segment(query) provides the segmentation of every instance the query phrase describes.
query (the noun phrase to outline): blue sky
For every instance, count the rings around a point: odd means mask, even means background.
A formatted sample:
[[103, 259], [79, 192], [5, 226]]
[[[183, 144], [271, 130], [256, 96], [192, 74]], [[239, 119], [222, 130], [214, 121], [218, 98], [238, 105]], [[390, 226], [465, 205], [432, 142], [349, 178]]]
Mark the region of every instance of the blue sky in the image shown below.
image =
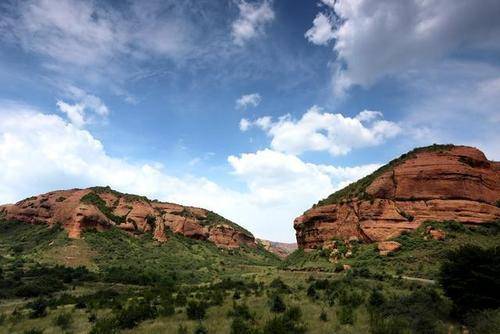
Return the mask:
[[500, 21], [499, 1], [438, 0], [433, 2], [384, 0], [252, 1], [112, 1], [34, 0], [30, 1], [3, 1], [0, 8], [0, 202], [13, 202], [32, 195], [56, 189], [102, 185], [147, 196], [212, 209], [253, 231], [256, 236], [279, 241], [294, 241], [293, 219], [320, 199], [411, 148], [434, 143], [452, 143], [478, 146], [491, 159], [500, 159]]

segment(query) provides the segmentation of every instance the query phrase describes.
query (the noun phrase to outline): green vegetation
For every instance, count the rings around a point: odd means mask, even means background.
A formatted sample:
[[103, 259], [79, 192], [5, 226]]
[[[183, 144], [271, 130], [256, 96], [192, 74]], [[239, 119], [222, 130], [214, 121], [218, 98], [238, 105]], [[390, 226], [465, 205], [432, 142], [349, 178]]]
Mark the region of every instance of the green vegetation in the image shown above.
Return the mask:
[[211, 226], [219, 224], [223, 224], [228, 225], [232, 227], [236, 230], [241, 232], [249, 236], [253, 236], [253, 234], [249, 231], [227, 219], [211, 211], [208, 211], [205, 219], [201, 219], [200, 222], [203, 225], [207, 226]]
[[90, 188], [93, 192], [97, 194], [108, 193], [115, 195], [116, 197], [123, 198], [128, 202], [141, 201], [146, 202], [150, 202], [150, 201], [147, 197], [143, 196], [125, 193], [122, 193], [118, 191], [112, 189], [111, 187], [107, 186], [95, 186], [97, 187], [92, 187]]
[[344, 188], [330, 195], [325, 199], [319, 201], [315, 206], [322, 206], [332, 204], [336, 204], [356, 198], [371, 200], [370, 195], [366, 193], [366, 189], [376, 178], [389, 171], [393, 170], [393, 168], [408, 160], [413, 158], [420, 153], [425, 152], [448, 151], [455, 146], [450, 144], [442, 145], [435, 144], [431, 146], [416, 148], [391, 161], [387, 164], [381, 167], [371, 174], [357, 181], [350, 184]]
[[107, 206], [106, 202], [95, 192], [89, 192], [79, 200], [83, 203], [93, 205], [97, 207], [105, 216], [117, 224], [125, 223], [126, 219], [126, 216], [118, 216], [113, 213], [113, 209]]
[[[500, 322], [499, 304], [491, 302], [492, 298], [498, 302], [498, 254], [500, 223], [494, 223], [473, 227], [451, 222], [428, 222], [414, 232], [396, 238], [402, 245], [401, 250], [386, 257], [379, 256], [374, 245], [351, 244], [352, 257], [341, 258], [338, 263], [330, 263], [323, 252], [296, 251], [283, 263], [276, 258], [254, 249], [222, 250], [210, 243], [190, 239], [168, 232], [168, 243], [158, 243], [148, 235], [130, 235], [116, 228], [103, 232], [87, 231], [82, 241], [92, 252], [93, 270], [81, 267], [72, 268], [38, 261], [53, 245], [83, 247], [65, 238], [63, 230], [18, 223], [0, 222], [0, 334], [29, 332], [62, 333], [230, 333], [266, 334], [287, 333], [381, 333], [461, 333], [463, 324], [473, 333], [496, 333]], [[443, 242], [430, 239], [425, 232], [428, 225], [444, 230], [447, 236]], [[35, 251], [13, 249], [17, 242], [24, 242]], [[413, 281], [403, 278], [404, 275], [429, 279], [440, 279], [435, 281]], [[481, 245], [469, 251], [462, 245]], [[350, 264], [353, 269], [343, 270], [342, 264]], [[339, 247], [347, 250], [347, 245], [337, 241]]]
[[487, 249], [482, 248], [478, 246], [467, 245], [449, 252], [440, 272], [440, 280], [446, 294], [453, 302], [457, 314], [465, 315], [473, 310], [479, 310], [500, 308], [500, 246]]

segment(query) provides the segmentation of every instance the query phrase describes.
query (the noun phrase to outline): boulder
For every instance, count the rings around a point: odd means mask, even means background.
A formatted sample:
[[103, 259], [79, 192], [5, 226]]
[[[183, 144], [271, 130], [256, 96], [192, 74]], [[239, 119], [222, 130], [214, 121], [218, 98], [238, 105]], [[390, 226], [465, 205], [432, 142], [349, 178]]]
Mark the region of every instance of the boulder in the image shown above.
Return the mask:
[[383, 242], [378, 242], [377, 246], [380, 255], [385, 256], [398, 250], [401, 248], [401, 244], [397, 242], [393, 241], [381, 241]]

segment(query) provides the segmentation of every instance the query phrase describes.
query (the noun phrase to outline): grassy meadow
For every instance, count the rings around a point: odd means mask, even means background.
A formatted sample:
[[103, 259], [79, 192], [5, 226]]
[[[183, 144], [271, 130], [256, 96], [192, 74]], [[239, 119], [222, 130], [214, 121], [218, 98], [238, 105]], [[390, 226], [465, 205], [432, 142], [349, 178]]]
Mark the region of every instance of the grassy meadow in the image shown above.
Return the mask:
[[[462, 333], [462, 326], [466, 326], [471, 333], [497, 333], [500, 323], [500, 312], [494, 307], [479, 310], [459, 309], [441, 283], [440, 269], [450, 250], [458, 250], [465, 245], [480, 245], [484, 250], [500, 246], [498, 222], [476, 228], [466, 227], [451, 222], [427, 223], [446, 231], [447, 237], [443, 242], [425, 238], [425, 227], [395, 239], [402, 244], [401, 250], [386, 257], [379, 256], [374, 245], [352, 244], [352, 256], [340, 259], [337, 264], [329, 262], [323, 251], [304, 252], [299, 250], [283, 261], [261, 249], [221, 250], [209, 243], [172, 235], [166, 244], [159, 244], [146, 235], [132, 236], [116, 229], [101, 233], [88, 231], [81, 240], [68, 239], [63, 229], [0, 221], [0, 333], [206, 333], [333, 333]], [[498, 265], [486, 273], [491, 285], [498, 284]], [[481, 253], [471, 260], [481, 267], [481, 259], [489, 257], [488, 253]], [[478, 301], [478, 305], [495, 304], [491, 299]], [[430, 281], [412, 281], [408, 277], [428, 279]], [[343, 264], [349, 264], [352, 268], [344, 271]]]

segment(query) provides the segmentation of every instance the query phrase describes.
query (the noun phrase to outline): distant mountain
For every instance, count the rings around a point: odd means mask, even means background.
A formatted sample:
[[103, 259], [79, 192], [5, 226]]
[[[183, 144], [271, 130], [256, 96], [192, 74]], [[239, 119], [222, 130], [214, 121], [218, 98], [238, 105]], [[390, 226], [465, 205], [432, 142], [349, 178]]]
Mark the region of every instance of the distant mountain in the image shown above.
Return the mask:
[[281, 258], [285, 258], [286, 257], [298, 248], [297, 244], [295, 243], [289, 243], [275, 242], [267, 240], [261, 239], [257, 239], [257, 242], [260, 244], [268, 251], [275, 254]]
[[423, 222], [429, 220], [442, 221], [451, 220], [468, 224], [479, 224], [500, 219], [500, 162], [489, 161], [481, 151], [472, 147], [449, 145], [434, 145], [415, 149], [390, 162], [373, 173], [353, 183], [322, 200], [294, 221], [298, 246], [305, 249], [320, 248], [332, 239], [356, 239], [366, 241], [383, 241], [397, 236], [403, 232], [416, 229]]

